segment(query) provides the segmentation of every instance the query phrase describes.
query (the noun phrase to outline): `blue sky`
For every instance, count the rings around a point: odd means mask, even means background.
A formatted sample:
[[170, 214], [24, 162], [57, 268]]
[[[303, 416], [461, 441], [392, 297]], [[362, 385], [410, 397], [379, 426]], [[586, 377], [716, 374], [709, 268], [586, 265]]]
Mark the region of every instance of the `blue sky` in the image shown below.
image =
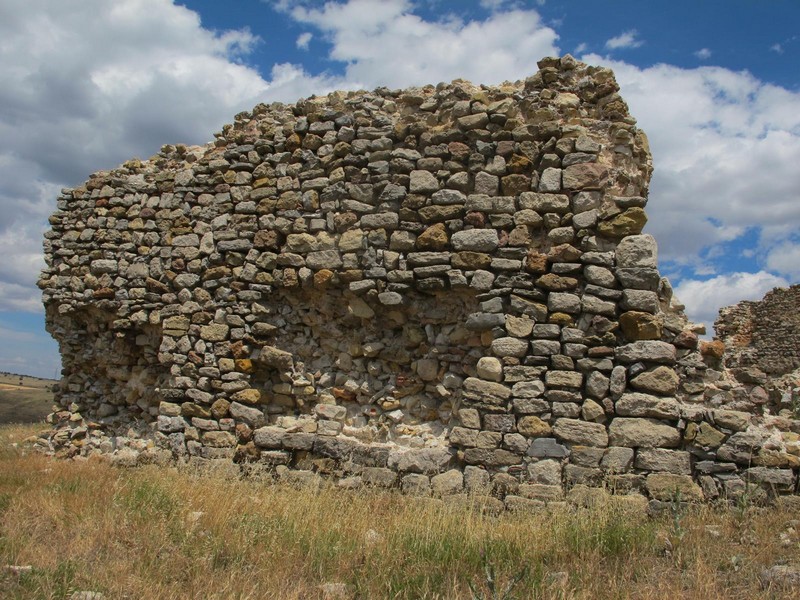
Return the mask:
[[41, 237], [60, 188], [81, 183], [93, 171], [114, 166], [133, 156], [148, 157], [166, 143], [204, 143], [238, 112], [261, 102], [286, 101], [339, 89], [409, 86], [463, 78], [482, 83], [520, 79], [534, 72], [541, 56], [569, 53], [587, 62], [613, 67], [632, 113], [649, 137], [655, 163], [646, 230], [658, 238], [662, 273], [669, 276], [691, 319], [710, 324], [719, 307], [745, 298], [756, 299], [773, 287], [800, 281], [800, 45], [800, 1], [681, 1], [337, 0], [326, 3], [279, 0], [3, 0], [0, 9], [0, 216], [0, 370], [52, 377], [58, 366], [57, 348], [44, 330], [40, 296], [34, 284], [41, 265]]
[[[543, 22], [557, 32], [559, 49], [576, 55], [585, 52], [605, 52], [607, 40], [631, 32], [635, 34], [632, 46], [618, 52], [638, 66], [649, 66], [661, 62], [687, 68], [710, 64], [757, 73], [761, 80], [797, 90], [800, 82], [790, 66], [800, 55], [800, 3], [795, 0], [675, 0], [667, 2], [660, 0], [555, 0], [519, 2], [499, 2], [472, 0], [423, 0], [415, 3], [413, 13], [428, 21], [453, 16], [465, 20], [483, 20], [495, 10], [532, 7], [541, 15]], [[243, 61], [263, 71], [276, 62], [302, 63], [310, 72], [328, 71], [341, 74], [344, 65], [328, 58], [331, 44], [313, 28], [264, 7], [281, 5], [260, 0], [236, 0], [232, 3], [213, 0], [181, 0], [179, 3], [198, 13], [204, 26], [214, 29], [233, 29], [248, 28], [263, 39]], [[304, 33], [312, 34], [307, 50], [298, 49], [295, 40]], [[325, 2], [306, 3], [318, 6]]]

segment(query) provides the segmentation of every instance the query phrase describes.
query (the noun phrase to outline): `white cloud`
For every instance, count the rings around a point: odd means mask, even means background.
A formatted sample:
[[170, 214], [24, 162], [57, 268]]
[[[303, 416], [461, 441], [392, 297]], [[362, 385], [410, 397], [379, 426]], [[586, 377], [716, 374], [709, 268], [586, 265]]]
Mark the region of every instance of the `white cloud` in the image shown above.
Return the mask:
[[297, 48], [304, 50], [308, 50], [310, 41], [312, 40], [313, 36], [310, 32], [304, 32], [297, 37], [296, 44]]
[[238, 111], [253, 106], [270, 87], [255, 71], [238, 63], [258, 42], [258, 38], [246, 30], [215, 33], [202, 28], [197, 14], [168, 0], [85, 0], [79, 3], [53, 2], [46, 0], [5, 0], [0, 21], [0, 233], [0, 250], [5, 258], [0, 265], [0, 309], [41, 310], [38, 290], [33, 286], [42, 265], [41, 236], [60, 187], [79, 183], [95, 170], [112, 167], [133, 156], [149, 156], [166, 142], [203, 143]]
[[605, 47], [611, 50], [629, 48], [636, 48], [641, 46], [644, 42], [638, 38], [638, 32], [636, 29], [632, 29], [612, 38], [608, 39], [605, 43]]
[[708, 60], [712, 55], [712, 51], [707, 48], [703, 48], [693, 53], [698, 59], [703, 60]]
[[584, 42], [582, 42], [574, 49], [574, 53], [577, 55], [581, 54], [587, 51], [588, 49], [588, 44]]
[[736, 72], [718, 67], [686, 69], [661, 64], [645, 69], [591, 54], [586, 60], [613, 68], [632, 113], [648, 136], [655, 166], [650, 192], [648, 231], [658, 238], [662, 260], [699, 265], [701, 251], [724, 242], [736, 242], [751, 227], [761, 230], [760, 249], [763, 253], [795, 231], [800, 219], [800, 204], [795, 199], [800, 180], [796, 165], [800, 163], [800, 93], [761, 82], [747, 72]]
[[[524, 4], [519, 0], [480, 0], [480, 6], [485, 9], [491, 11], [506, 10], [519, 8]], [[543, 6], [546, 0], [536, 0], [536, 4], [539, 6]]]
[[380, 85], [399, 87], [448, 81], [460, 77], [483, 83], [497, 83], [507, 79], [519, 79], [536, 71], [536, 61], [543, 56], [556, 54], [556, 32], [543, 24], [537, 12], [532, 10], [514, 10], [492, 13], [486, 20], [466, 22], [454, 17], [439, 21], [426, 21], [413, 13], [413, 6], [408, 0], [351, 0], [346, 3], [327, 2], [320, 8], [307, 8], [303, 5], [286, 8], [297, 22], [318, 28], [333, 45], [329, 57], [346, 64], [343, 82], [369, 88]]
[[769, 251], [766, 261], [766, 266], [771, 270], [784, 275], [796, 281], [800, 281], [800, 243], [787, 240], [773, 248]]
[[737, 303], [742, 300], [760, 300], [767, 292], [776, 287], [785, 287], [790, 284], [787, 280], [764, 271], [760, 271], [756, 273], [732, 273], [715, 277], [704, 281], [696, 280], [683, 280], [675, 289], [675, 296], [687, 307], [687, 313], [692, 320], [706, 325], [707, 333], [711, 334], [713, 330], [713, 324], [717, 317], [720, 308]]
[[778, 43], [776, 43], [771, 46], [770, 45], [770, 50], [778, 54], [783, 54], [784, 50], [782, 44]]

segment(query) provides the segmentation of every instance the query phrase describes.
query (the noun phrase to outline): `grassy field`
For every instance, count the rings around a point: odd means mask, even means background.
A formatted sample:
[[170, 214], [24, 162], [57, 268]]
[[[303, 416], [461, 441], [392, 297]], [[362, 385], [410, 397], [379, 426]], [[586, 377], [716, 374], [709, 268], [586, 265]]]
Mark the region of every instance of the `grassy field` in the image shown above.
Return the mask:
[[53, 396], [52, 387], [57, 381], [6, 373], [0, 373], [0, 424], [21, 423], [35, 423], [43, 420], [46, 415], [52, 411]]
[[[292, 487], [254, 479], [236, 480], [221, 473], [200, 475], [163, 467], [119, 470], [102, 461], [59, 461], [26, 452], [19, 442], [40, 426], [0, 427], [0, 598], [69, 598], [74, 591], [100, 591], [106, 599], [417, 598], [560, 598], [703, 599], [797, 598], [798, 590], [764, 585], [759, 575], [774, 564], [800, 564], [799, 515], [745, 506], [724, 510], [699, 507], [653, 519], [627, 504], [610, 502], [590, 508], [557, 509], [550, 512], [489, 514], [459, 502], [410, 498], [387, 492], [349, 492], [319, 486]], [[487, 572], [494, 572], [497, 594], [489, 592]]]

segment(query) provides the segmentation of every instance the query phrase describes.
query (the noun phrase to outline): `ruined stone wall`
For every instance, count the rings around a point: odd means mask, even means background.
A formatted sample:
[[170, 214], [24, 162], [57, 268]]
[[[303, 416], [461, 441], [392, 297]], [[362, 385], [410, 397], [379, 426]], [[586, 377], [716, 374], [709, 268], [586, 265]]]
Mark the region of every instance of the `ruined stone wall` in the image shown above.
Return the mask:
[[754, 367], [771, 376], [781, 376], [800, 368], [800, 285], [795, 285], [788, 288], [778, 288], [768, 292], [760, 302], [744, 301], [736, 305], [722, 309], [714, 327], [717, 335], [726, 345], [726, 365], [730, 368]]
[[336, 93], [287, 105], [259, 105], [202, 147], [167, 146], [154, 158], [93, 175], [85, 185], [62, 192], [45, 244], [48, 266], [41, 277], [48, 329], [60, 343], [64, 368], [51, 446], [63, 455], [109, 453], [127, 462], [222, 460], [274, 468], [281, 476], [332, 475], [343, 485], [395, 486], [412, 493], [494, 493], [513, 505], [559, 501], [574, 486], [601, 487], [667, 501], [677, 488], [685, 499], [736, 497], [752, 483], [771, 494], [797, 491], [799, 421], [771, 415], [732, 384], [715, 356], [699, 352], [697, 336], [657, 269], [656, 242], [642, 231], [651, 163], [646, 137], [635, 126], [609, 69], [589, 67], [567, 56], [541, 60], [539, 71], [525, 81], [488, 88], [462, 81], [406, 90]]

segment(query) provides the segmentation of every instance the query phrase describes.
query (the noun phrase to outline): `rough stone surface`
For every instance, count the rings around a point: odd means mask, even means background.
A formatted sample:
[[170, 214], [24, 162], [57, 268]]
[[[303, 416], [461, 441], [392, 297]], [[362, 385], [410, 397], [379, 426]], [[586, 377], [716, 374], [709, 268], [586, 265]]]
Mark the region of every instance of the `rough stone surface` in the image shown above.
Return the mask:
[[634, 447], [658, 447], [673, 448], [679, 446], [681, 441], [680, 432], [677, 428], [654, 419], [617, 417], [611, 422], [609, 428], [610, 443], [615, 446]]
[[40, 278], [48, 329], [60, 344], [64, 368], [46, 451], [69, 458], [113, 451], [119, 465], [150, 461], [154, 453], [177, 462], [259, 463], [287, 482], [318, 481], [318, 472], [341, 478], [342, 487], [366, 484], [437, 496], [468, 493], [507, 495], [506, 505], [522, 509], [565, 500], [587, 502], [608, 475], [619, 491], [635, 489], [665, 502], [676, 488], [687, 500], [718, 495], [746, 480], [772, 494], [795, 494], [800, 460], [798, 366], [798, 287], [772, 292], [762, 303], [744, 303], [722, 313], [716, 342], [702, 342], [658, 268], [656, 241], [642, 231], [652, 164], [646, 139], [629, 114], [610, 70], [585, 65], [567, 57], [542, 60], [541, 70], [522, 82], [480, 87], [463, 81], [411, 89], [338, 92], [289, 104], [261, 105], [240, 114], [205, 146], [166, 145], [151, 160], [132, 160], [61, 193], [43, 244], [47, 265]]

